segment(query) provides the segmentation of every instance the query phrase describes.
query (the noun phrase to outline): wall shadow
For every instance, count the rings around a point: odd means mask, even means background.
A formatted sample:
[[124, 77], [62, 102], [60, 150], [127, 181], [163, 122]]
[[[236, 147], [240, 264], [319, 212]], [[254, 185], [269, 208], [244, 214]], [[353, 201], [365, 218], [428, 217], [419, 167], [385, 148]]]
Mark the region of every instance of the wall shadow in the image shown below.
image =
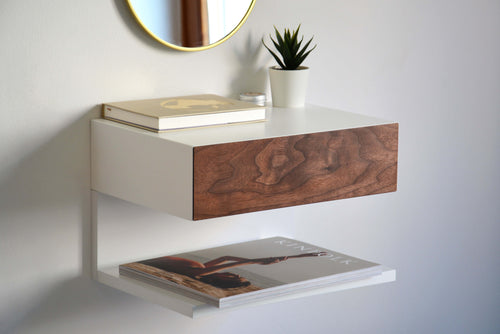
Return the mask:
[[8, 330], [9, 333], [32, 333], [45, 332], [59, 328], [74, 328], [76, 332], [82, 331], [84, 327], [91, 332], [101, 332], [96, 317], [108, 317], [113, 318], [116, 311], [116, 304], [135, 306], [132, 302], [134, 297], [128, 295], [117, 290], [111, 289], [86, 277], [78, 277], [63, 282], [58, 285], [48, 292], [37, 304], [32, 306], [31, 310], [23, 317], [22, 321], [19, 325]]
[[[260, 39], [256, 39], [249, 33], [242, 48], [233, 48], [233, 55], [237, 58], [238, 68], [231, 81], [231, 96], [238, 97], [241, 92], [255, 92], [266, 93], [268, 96], [268, 75], [266, 63], [261, 61], [261, 56], [263, 49]], [[269, 96], [266, 97], [269, 101]]]
[[[39, 262], [47, 255], [47, 265], [57, 265], [59, 272], [62, 268], [57, 263], [58, 254], [53, 254], [60, 243], [60, 252], [65, 252], [68, 246], [68, 257], [62, 253], [61, 259], [71, 258], [72, 254], [81, 254], [80, 263], [64, 263], [66, 267], [79, 269], [81, 274], [87, 277], [91, 276], [91, 218], [90, 195], [90, 119], [99, 117], [101, 106], [95, 106], [85, 112], [82, 116], [30, 153], [17, 163], [5, 167], [0, 180], [0, 214], [2, 237], [10, 253], [4, 266], [8, 279], [12, 280], [17, 275], [30, 275], [37, 276], [36, 268], [40, 266]], [[16, 305], [22, 301], [13, 300]]]
[[[83, 275], [89, 278], [91, 274], [91, 218], [90, 195], [90, 120], [100, 116], [100, 106], [96, 105], [86, 111], [78, 118], [31, 152], [26, 152], [24, 157], [19, 162], [6, 165], [0, 178], [0, 218], [1, 238], [10, 252], [4, 267], [8, 280], [15, 279], [18, 275], [38, 277], [37, 269], [42, 265], [41, 261], [47, 256], [46, 266], [54, 266], [57, 271], [65, 270], [70, 272], [74, 267]], [[23, 298], [12, 298], [12, 311], [1, 317], [6, 321], [0, 327], [0, 331], [24, 319], [25, 314], [13, 311], [20, 308], [32, 309], [31, 305], [26, 304], [30, 297], [26, 292], [22, 291], [24, 285], [15, 287], [21, 291], [11, 293], [22, 294]], [[65, 262], [59, 266], [57, 250], [59, 244], [62, 259], [70, 259], [73, 254], [81, 257], [79, 263]], [[44, 272], [42, 278], [50, 273]]]

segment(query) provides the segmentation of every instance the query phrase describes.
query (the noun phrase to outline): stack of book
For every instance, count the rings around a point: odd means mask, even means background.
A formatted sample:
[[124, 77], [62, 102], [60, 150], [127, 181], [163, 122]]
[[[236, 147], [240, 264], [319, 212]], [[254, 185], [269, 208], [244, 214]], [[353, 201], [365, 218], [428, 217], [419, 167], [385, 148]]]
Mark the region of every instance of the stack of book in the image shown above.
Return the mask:
[[261, 121], [265, 121], [265, 107], [251, 103], [223, 97], [212, 94], [197, 95], [141, 100], [107, 103], [103, 104], [103, 118], [156, 132], [161, 132], [176, 129], [236, 123]]
[[148, 259], [120, 265], [119, 270], [121, 275], [142, 281], [221, 308], [230, 307], [260, 300], [266, 298], [306, 291], [374, 276], [382, 274], [382, 266], [378, 264], [322, 248], [296, 240], [282, 237], [269, 238], [190, 252]]

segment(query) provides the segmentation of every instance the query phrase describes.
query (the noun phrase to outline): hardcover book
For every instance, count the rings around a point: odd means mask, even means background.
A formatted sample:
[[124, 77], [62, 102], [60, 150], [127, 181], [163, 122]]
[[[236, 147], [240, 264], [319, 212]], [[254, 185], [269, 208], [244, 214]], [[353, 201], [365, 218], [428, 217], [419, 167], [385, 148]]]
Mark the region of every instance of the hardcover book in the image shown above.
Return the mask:
[[196, 95], [131, 101], [108, 103], [103, 104], [103, 118], [134, 126], [156, 132], [166, 131], [175, 129], [224, 124], [261, 121], [265, 120], [265, 107], [251, 103], [223, 97], [212, 94], [206, 94], [202, 95]]
[[154, 258], [120, 265], [119, 269], [120, 275], [132, 278], [223, 308], [242, 304], [264, 298], [329, 286], [337, 283], [351, 281], [382, 274], [382, 265], [322, 248], [296, 240], [282, 237], [275, 237], [184, 253]]

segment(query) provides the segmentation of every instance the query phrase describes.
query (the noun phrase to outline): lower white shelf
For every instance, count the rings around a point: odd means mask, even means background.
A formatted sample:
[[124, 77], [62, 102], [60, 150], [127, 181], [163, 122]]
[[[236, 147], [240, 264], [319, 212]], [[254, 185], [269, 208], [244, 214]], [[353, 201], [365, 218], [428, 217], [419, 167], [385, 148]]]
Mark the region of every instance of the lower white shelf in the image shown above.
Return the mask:
[[361, 287], [396, 281], [396, 270], [390, 268], [384, 267], [382, 274], [368, 278], [349, 282], [335, 284], [327, 287], [313, 289], [275, 297], [268, 298], [238, 306], [221, 309], [211, 305], [189, 298], [183, 296], [136, 280], [121, 276], [119, 274], [118, 266], [97, 270], [97, 280], [102, 283], [130, 294], [160, 305], [192, 318], [196, 318], [222, 312], [253, 306], [310, 296]]

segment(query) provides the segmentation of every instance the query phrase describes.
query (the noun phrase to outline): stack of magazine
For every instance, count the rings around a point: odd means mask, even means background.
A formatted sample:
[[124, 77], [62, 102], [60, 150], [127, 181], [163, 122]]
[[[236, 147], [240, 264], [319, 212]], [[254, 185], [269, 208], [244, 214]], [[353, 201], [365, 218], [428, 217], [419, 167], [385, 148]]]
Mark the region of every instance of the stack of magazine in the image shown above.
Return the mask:
[[155, 258], [119, 265], [120, 275], [136, 279], [221, 308], [235, 306], [268, 298], [326, 287], [336, 284], [362, 279], [382, 274], [382, 266], [378, 264], [322, 248], [296, 240], [282, 237], [275, 237], [184, 253]]
[[265, 121], [265, 107], [248, 102], [227, 98], [212, 94], [195, 95], [119, 102], [107, 103], [103, 104], [103, 118], [156, 132], [161, 132], [176, 129], [227, 124], [247, 122]]

